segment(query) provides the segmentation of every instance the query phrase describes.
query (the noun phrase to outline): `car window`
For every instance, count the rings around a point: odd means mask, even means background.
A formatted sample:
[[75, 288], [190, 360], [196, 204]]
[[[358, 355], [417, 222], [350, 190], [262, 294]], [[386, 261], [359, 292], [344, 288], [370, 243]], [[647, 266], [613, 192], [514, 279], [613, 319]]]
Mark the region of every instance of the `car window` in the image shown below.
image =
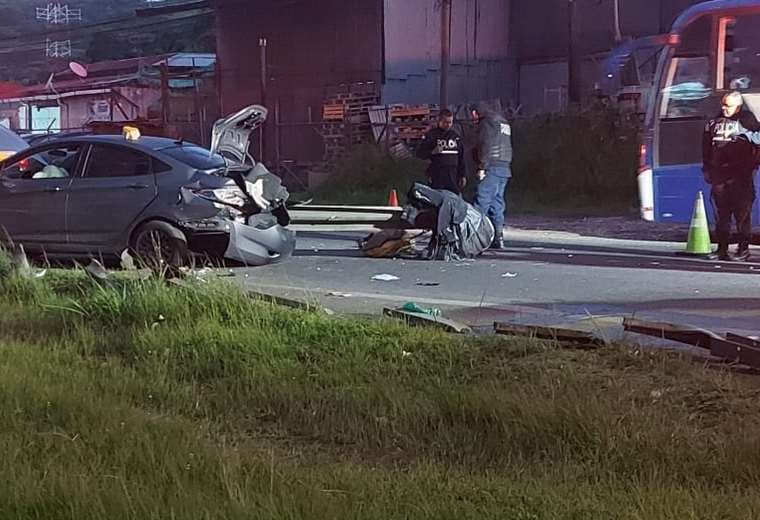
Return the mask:
[[151, 157], [139, 151], [125, 147], [94, 144], [91, 149], [87, 161], [85, 177], [90, 178], [108, 178], [142, 176], [152, 174]]
[[54, 147], [50, 147], [35, 153], [22, 155], [16, 160], [5, 167], [1, 173], [3, 177], [10, 179], [32, 179], [36, 180], [43, 179], [69, 178], [75, 174], [80, 146], [76, 145], [65, 145]]
[[209, 150], [196, 145], [188, 144], [177, 145], [177, 146], [160, 150], [160, 152], [195, 169], [202, 170], [206, 170], [217, 169], [225, 166], [225, 161], [219, 154], [211, 154]]

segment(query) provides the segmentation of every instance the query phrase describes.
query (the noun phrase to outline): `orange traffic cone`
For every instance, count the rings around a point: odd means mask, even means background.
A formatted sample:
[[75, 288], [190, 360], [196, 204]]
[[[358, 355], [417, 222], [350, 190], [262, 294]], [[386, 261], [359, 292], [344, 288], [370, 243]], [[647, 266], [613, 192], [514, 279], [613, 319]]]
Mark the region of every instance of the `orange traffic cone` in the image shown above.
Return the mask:
[[399, 203], [396, 189], [392, 189], [389, 195], [388, 206], [393, 207], [399, 207]]

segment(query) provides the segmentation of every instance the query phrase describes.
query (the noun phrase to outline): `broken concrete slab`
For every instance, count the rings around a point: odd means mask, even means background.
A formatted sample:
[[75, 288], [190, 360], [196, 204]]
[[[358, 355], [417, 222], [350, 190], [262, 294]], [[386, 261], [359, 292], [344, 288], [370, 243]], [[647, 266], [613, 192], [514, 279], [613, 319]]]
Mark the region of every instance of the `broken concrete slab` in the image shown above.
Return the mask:
[[605, 344], [604, 340], [589, 332], [565, 328], [495, 322], [494, 325], [494, 331], [500, 335], [527, 337], [556, 341], [562, 344], [567, 344], [577, 346], [597, 347]]
[[385, 316], [397, 319], [400, 319], [413, 326], [423, 326], [437, 328], [451, 333], [464, 334], [472, 333], [472, 329], [467, 325], [439, 316], [433, 316], [422, 313], [417, 313], [396, 309], [388, 308], [384, 308], [383, 313]]
[[246, 294], [251, 298], [273, 304], [306, 311], [323, 313], [330, 316], [335, 315], [335, 312], [316, 303], [283, 297], [270, 294], [258, 291], [246, 290]]

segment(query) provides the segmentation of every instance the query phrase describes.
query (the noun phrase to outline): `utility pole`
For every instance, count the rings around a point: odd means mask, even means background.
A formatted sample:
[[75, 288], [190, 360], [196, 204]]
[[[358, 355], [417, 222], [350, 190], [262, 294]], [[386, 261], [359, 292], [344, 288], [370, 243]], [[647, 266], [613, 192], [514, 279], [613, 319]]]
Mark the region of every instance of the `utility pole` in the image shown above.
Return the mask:
[[620, 16], [620, 0], [613, 0], [614, 18], [615, 43], [618, 43], [622, 41], [621, 21]]
[[579, 56], [579, 37], [578, 0], [568, 0], [568, 99], [571, 104], [578, 104], [582, 102], [581, 79], [581, 60]]
[[450, 59], [451, 29], [452, 7], [452, 0], [441, 0], [441, 60], [440, 83], [440, 109], [443, 110], [449, 106], [448, 97], [448, 83]]
[[[260, 79], [261, 105], [266, 107], [267, 99], [267, 78], [268, 74], [267, 59], [267, 39], [261, 36], [259, 40], [260, 54]], [[261, 125], [259, 132], [259, 155], [258, 160], [264, 164], [265, 158], [266, 143], [265, 134], [265, 126]]]

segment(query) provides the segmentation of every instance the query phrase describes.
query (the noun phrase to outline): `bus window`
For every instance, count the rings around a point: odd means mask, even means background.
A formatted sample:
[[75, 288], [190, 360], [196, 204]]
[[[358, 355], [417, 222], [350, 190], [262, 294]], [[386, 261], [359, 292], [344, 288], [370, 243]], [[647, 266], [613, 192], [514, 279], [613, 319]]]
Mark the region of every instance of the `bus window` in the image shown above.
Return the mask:
[[717, 85], [718, 89], [742, 90], [755, 89], [760, 89], [760, 14], [742, 16], [738, 18], [726, 17], [719, 19], [718, 30], [719, 39], [718, 46], [718, 72]]
[[691, 117], [704, 117], [708, 109], [704, 101], [710, 97], [713, 85], [710, 52], [711, 17], [702, 17], [693, 23], [682, 33], [680, 41], [666, 70], [662, 92], [660, 115], [661, 119], [669, 119]]

